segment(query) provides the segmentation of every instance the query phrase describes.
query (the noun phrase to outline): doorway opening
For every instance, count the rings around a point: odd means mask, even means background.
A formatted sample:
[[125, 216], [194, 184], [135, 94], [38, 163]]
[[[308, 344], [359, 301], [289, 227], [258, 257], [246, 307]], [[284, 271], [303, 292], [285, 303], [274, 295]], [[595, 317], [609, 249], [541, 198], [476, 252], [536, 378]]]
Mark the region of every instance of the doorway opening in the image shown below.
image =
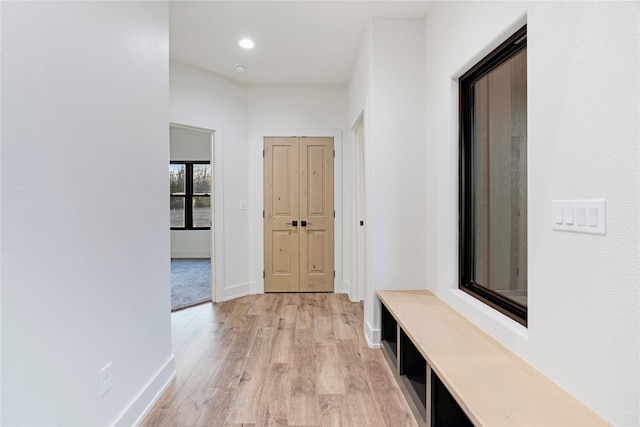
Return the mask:
[[214, 228], [213, 165], [213, 130], [197, 128], [183, 125], [170, 124], [170, 163], [169, 167], [170, 187], [171, 269], [171, 311], [211, 301], [214, 295], [213, 276], [213, 232]]

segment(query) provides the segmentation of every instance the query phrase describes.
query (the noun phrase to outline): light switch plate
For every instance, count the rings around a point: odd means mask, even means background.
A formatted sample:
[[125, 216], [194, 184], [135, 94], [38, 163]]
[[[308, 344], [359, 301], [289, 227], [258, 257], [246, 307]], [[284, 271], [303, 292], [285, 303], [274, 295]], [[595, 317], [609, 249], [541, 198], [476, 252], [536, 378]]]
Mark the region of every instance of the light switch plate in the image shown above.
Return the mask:
[[[606, 201], [602, 199], [591, 199], [589, 200], [552, 200], [552, 227], [554, 230], [606, 235]], [[563, 213], [561, 222], [559, 212]]]

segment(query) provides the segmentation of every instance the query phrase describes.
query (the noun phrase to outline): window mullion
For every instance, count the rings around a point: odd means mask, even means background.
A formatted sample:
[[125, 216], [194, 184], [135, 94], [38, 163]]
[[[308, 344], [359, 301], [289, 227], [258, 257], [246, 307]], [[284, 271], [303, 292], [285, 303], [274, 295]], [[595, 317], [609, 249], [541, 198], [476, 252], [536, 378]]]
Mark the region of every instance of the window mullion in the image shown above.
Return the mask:
[[185, 207], [185, 229], [192, 229], [193, 227], [193, 163], [186, 163], [186, 184]]

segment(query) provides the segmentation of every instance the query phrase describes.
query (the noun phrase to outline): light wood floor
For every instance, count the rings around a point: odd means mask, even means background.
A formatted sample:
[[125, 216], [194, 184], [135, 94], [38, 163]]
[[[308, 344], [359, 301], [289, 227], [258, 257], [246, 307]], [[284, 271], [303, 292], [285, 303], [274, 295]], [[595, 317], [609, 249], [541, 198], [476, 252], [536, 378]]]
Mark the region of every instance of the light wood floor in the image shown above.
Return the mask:
[[363, 334], [362, 307], [340, 294], [266, 294], [249, 296], [218, 304], [207, 304], [172, 313], [173, 349], [176, 359], [177, 377], [146, 418], [141, 426], [390, 426], [417, 426], [407, 404], [397, 386], [381, 351], [368, 348]]

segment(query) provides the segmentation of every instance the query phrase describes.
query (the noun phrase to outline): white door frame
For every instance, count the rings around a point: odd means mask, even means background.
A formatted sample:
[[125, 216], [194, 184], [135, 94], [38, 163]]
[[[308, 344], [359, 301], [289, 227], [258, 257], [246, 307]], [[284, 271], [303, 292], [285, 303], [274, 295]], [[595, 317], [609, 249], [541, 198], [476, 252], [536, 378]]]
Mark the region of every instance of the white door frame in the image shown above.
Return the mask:
[[212, 203], [212, 225], [210, 230], [211, 236], [211, 271], [210, 280], [211, 298], [213, 302], [219, 302], [216, 296], [220, 297], [222, 294], [221, 289], [216, 289], [216, 287], [224, 286], [224, 243], [223, 238], [224, 234], [223, 205], [223, 168], [222, 161], [223, 157], [222, 149], [223, 145], [219, 133], [212, 129], [170, 122], [170, 127], [189, 129], [209, 133], [210, 137], [210, 162], [213, 168], [212, 175], [213, 186], [211, 199]]
[[[355, 283], [353, 295], [351, 297], [352, 301], [363, 301], [365, 296], [366, 271], [366, 237], [365, 228], [367, 224], [366, 220], [365, 185], [365, 179], [366, 163], [364, 154], [365, 146], [364, 112], [362, 112], [356, 121], [352, 129], [354, 133], [355, 147], [355, 200], [356, 204], [355, 209], [355, 221], [353, 222], [355, 229]], [[360, 226], [360, 221], [364, 221], [364, 226]]]

